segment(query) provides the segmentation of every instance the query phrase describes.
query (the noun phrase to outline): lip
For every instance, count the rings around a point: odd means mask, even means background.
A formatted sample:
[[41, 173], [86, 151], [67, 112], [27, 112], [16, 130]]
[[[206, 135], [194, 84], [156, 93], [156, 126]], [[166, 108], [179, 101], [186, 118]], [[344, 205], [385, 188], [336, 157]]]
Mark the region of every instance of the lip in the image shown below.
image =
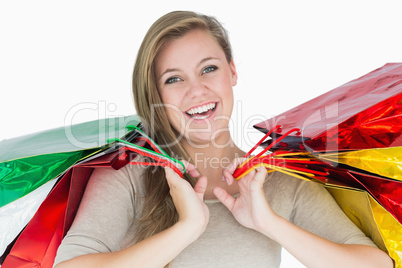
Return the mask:
[[[213, 118], [215, 116], [219, 103], [219, 102], [212, 101], [208, 101], [191, 107], [187, 109], [187, 110], [183, 112], [186, 116], [189, 119], [193, 121], [193, 122], [200, 123], [204, 122], [205, 120], [209, 120]], [[210, 103], [215, 103], [215, 107], [213, 113], [211, 114], [207, 117], [202, 119], [197, 119], [192, 117], [186, 112], [194, 108], [197, 108]]]

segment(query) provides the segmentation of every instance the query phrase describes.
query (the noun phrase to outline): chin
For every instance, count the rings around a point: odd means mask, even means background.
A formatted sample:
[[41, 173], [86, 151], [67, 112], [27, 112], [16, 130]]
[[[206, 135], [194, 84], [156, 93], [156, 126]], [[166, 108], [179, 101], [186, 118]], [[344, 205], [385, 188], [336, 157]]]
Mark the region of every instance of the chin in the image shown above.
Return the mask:
[[228, 143], [231, 139], [230, 133], [227, 128], [224, 129], [219, 129], [215, 131], [206, 133], [194, 133], [188, 137], [187, 138], [188, 143], [194, 145], [203, 146], [199, 148], [211, 148], [211, 146], [220, 147], [224, 146], [229, 144]]

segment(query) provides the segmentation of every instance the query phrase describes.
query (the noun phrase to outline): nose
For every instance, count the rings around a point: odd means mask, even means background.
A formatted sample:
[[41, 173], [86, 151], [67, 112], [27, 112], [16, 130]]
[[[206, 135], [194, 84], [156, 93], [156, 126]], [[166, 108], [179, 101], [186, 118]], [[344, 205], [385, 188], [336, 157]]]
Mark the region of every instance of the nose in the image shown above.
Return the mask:
[[202, 79], [194, 79], [190, 81], [189, 86], [187, 91], [187, 95], [192, 98], [196, 98], [207, 94], [208, 90], [208, 87], [200, 80]]

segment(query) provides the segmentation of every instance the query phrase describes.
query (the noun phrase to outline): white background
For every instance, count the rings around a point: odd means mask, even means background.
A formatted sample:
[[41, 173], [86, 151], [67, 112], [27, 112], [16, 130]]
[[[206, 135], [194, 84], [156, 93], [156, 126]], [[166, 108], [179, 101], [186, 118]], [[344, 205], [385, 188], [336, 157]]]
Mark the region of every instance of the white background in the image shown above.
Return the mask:
[[[244, 151], [250, 149], [254, 140], [262, 135], [256, 133], [250, 135], [252, 125], [262, 120], [278, 114], [384, 65], [385, 63], [402, 61], [402, 21], [400, 1], [251, 1], [174, 1], [16, 1], [0, 1], [0, 140], [74, 123], [135, 113], [131, 92], [131, 73], [138, 48], [147, 29], [158, 17], [172, 10], [191, 10], [216, 16], [229, 31], [239, 76], [238, 84], [235, 88], [235, 109], [233, 115], [233, 137]], [[286, 253], [282, 267], [298, 267]]]

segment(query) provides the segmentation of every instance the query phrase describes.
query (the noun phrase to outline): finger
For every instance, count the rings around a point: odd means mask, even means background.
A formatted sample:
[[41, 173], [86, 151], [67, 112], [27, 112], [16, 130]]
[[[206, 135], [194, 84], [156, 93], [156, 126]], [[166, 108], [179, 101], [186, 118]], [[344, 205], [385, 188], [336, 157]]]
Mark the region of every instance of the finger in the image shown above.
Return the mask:
[[[226, 170], [223, 171], [223, 176], [225, 180], [228, 184], [229, 185], [231, 185], [235, 180], [239, 180], [239, 178], [234, 178], [232, 174], [228, 173], [230, 172]], [[242, 181], [252, 179], [255, 175], [256, 172], [254, 168], [249, 169], [251, 170], [246, 171], [242, 177], [241, 178]]]
[[229, 173], [233, 174], [234, 172], [240, 164], [241, 164], [248, 158], [235, 158], [232, 162], [226, 169]]
[[223, 180], [224, 178], [227, 183], [229, 185], [230, 185], [234, 182], [235, 178], [233, 176], [234, 171], [236, 170], [238, 166], [244, 162], [247, 158], [235, 158], [232, 162], [227, 168], [223, 170]]
[[219, 187], [214, 187], [213, 190], [214, 195], [216, 196], [218, 200], [222, 203], [232, 212], [234, 204], [235, 204], [235, 198], [227, 193], [228, 192]]
[[178, 179], [181, 179], [174, 170], [169, 167], [164, 167], [166, 177], [168, 184], [170, 188], [175, 187], [176, 184]]
[[231, 185], [235, 179], [234, 178], [231, 173], [227, 170], [224, 170], [223, 172], [223, 176], [228, 185]]
[[181, 160], [181, 161], [184, 165], [187, 172], [193, 177], [195, 177], [195, 178], [200, 176], [200, 173], [199, 173], [194, 165], [190, 163], [185, 160]]
[[256, 174], [255, 174], [254, 178], [261, 186], [265, 181], [265, 180], [267, 173], [267, 169], [263, 166], [259, 166], [256, 170]]
[[194, 187], [194, 191], [195, 191], [197, 195], [200, 200], [203, 200], [205, 192], [207, 188], [207, 178], [205, 176], [201, 176], [203, 177], [200, 177]]

